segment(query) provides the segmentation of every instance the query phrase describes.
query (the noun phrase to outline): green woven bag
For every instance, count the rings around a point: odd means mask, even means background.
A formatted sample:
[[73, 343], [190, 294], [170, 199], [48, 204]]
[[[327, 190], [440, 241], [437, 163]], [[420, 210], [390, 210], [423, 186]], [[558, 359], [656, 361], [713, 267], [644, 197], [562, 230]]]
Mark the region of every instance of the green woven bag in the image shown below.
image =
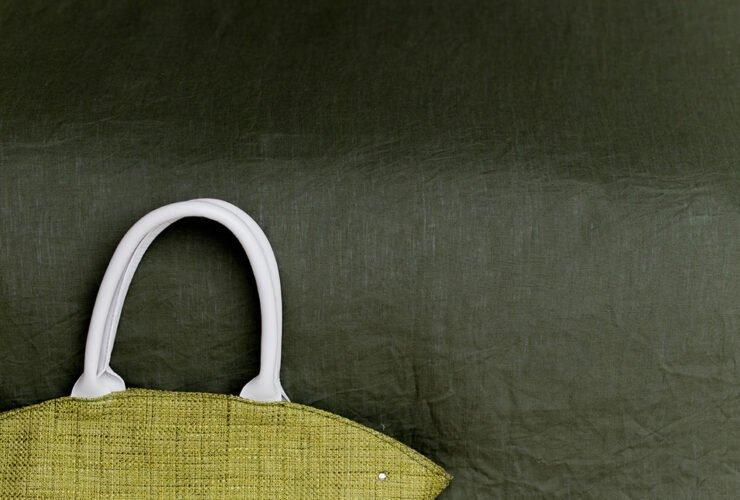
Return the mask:
[[[289, 401], [279, 381], [282, 324], [280, 286], [275, 259], [266, 237], [257, 224], [237, 207], [219, 200], [200, 199], [166, 205], [146, 215], [127, 232], [115, 252], [101, 284], [92, 315], [85, 353], [84, 370], [70, 396], [0, 413], [0, 498], [109, 498], [410, 499], [435, 498], [448, 484], [452, 477], [429, 459], [390, 437], [339, 416]], [[248, 255], [257, 282], [262, 322], [261, 366], [259, 374], [242, 389], [240, 396], [133, 389], [127, 389], [123, 380], [110, 367], [110, 358], [124, 298], [134, 272], [147, 248], [160, 232], [180, 218], [194, 216], [205, 217], [222, 223], [236, 235]]]

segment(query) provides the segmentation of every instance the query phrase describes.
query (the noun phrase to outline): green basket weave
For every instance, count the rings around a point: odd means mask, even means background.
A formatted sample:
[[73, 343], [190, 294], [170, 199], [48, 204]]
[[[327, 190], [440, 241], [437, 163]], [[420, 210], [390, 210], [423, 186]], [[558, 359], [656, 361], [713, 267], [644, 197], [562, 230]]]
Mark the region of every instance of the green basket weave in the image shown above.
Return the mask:
[[218, 498], [289, 499], [304, 498], [351, 499], [408, 499], [435, 498], [451, 480], [443, 469], [410, 448], [385, 435], [331, 413], [290, 402], [261, 403], [226, 395], [130, 389], [94, 399], [64, 397], [0, 414], [0, 442], [4, 451], [0, 458], [0, 498]]
[[[148, 214], [126, 234], [113, 256], [96, 299], [85, 354], [85, 369], [70, 396], [0, 413], [0, 499], [116, 498], [377, 499], [434, 499], [448, 484], [452, 477], [435, 463], [395, 439], [334, 414], [288, 401], [279, 381], [281, 335], [280, 292], [274, 255], [258, 225], [237, 208], [219, 200], [193, 200], [165, 206]], [[134, 272], [148, 245], [167, 225], [185, 216], [203, 216], [220, 222], [233, 231], [244, 247], [255, 272], [261, 304], [262, 340], [260, 375], [246, 385], [239, 396], [126, 388], [123, 381], [110, 367], [110, 357], [122, 303]]]

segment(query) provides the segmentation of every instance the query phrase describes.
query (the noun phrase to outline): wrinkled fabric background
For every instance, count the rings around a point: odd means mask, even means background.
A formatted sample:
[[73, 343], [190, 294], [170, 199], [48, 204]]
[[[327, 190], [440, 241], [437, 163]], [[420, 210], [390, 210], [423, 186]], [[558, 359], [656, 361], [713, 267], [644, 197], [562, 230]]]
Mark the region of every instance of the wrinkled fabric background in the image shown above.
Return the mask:
[[[150, 210], [169, 202], [204, 196], [231, 200], [255, 218], [269, 236], [280, 266], [286, 308], [282, 381], [291, 399], [340, 414], [391, 435], [437, 461], [456, 476], [443, 498], [735, 498], [740, 490], [740, 269], [740, 5], [730, 0], [390, 2], [0, 2], [0, 410], [67, 395], [81, 370], [86, 329], [100, 280], [114, 248], [129, 226]], [[131, 386], [235, 394], [257, 369], [259, 319], [253, 277], [234, 237], [214, 223], [186, 219], [165, 232], [143, 260], [126, 302], [112, 364]]]

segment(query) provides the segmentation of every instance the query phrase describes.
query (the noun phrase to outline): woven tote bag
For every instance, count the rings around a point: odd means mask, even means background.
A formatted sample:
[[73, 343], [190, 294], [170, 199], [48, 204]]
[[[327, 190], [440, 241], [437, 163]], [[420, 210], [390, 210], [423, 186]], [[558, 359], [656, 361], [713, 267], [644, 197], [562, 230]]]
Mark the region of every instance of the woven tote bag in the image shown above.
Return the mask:
[[[83, 371], [69, 396], [0, 413], [0, 499], [97, 498], [400, 499], [434, 499], [452, 479], [440, 466], [393, 438], [329, 412], [290, 402], [280, 383], [282, 308], [279, 278], [274, 254], [262, 230], [249, 216], [235, 206], [220, 200], [200, 199], [166, 205], [147, 214], [129, 230], [119, 244], [106, 271], [96, 299], [87, 338]], [[110, 368], [110, 360], [123, 302], [134, 273], [146, 249], [161, 231], [182, 217], [203, 217], [222, 223], [237, 237], [248, 257], [255, 276], [260, 303], [261, 325], [260, 372], [243, 387], [240, 396], [127, 388], [123, 379]]]

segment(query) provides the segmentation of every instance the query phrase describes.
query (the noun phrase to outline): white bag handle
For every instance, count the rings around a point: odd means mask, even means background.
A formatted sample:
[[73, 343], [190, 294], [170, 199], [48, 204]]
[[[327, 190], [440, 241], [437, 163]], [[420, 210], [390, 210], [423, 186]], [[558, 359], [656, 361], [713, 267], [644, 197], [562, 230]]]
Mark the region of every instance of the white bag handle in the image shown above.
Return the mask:
[[[114, 294], [114, 303], [110, 306], [103, 337], [103, 347], [106, 351], [104, 367], [99, 367], [99, 372], [112, 371], [109, 365], [113, 346], [113, 342], [122, 310], [123, 303], [135, 271], [147, 248], [156, 237], [174, 221], [163, 224], [151, 230], [141, 242], [133, 254]], [[265, 264], [269, 269], [272, 286], [275, 297], [277, 320], [277, 352], [281, 353], [282, 323], [282, 310], [281, 289], [278, 268], [274, 253], [268, 240], [261, 228], [252, 218], [239, 208], [223, 200], [203, 198], [190, 201], [197, 201], [210, 203], [227, 210], [237, 216], [245, 224], [255, 237], [260, 246]], [[282, 400], [289, 401], [289, 398], [282, 389], [279, 378], [281, 356], [277, 355], [275, 373], [276, 377], [275, 384], [281, 387]], [[247, 393], [241, 396], [252, 399]]]
[[[126, 234], [117, 247], [102, 281], [93, 312], [86, 345], [84, 370], [71, 392], [74, 397], [99, 397], [111, 392], [125, 390], [125, 383], [109, 366], [110, 356], [123, 301], [134, 271], [147, 248], [158, 234], [168, 226], [181, 218], [199, 216], [219, 222], [233, 232], [245, 250], [253, 269], [257, 285], [262, 319], [261, 365], [259, 374], [242, 389], [240, 396], [259, 401], [280, 401], [284, 394], [279, 379], [281, 336], [281, 302], [279, 296], [279, 279], [274, 255], [264, 234], [255, 222], [235, 206], [219, 200], [191, 200], [164, 206], [151, 212], [138, 221]], [[257, 230], [256, 236], [252, 231], [256, 226]]]

